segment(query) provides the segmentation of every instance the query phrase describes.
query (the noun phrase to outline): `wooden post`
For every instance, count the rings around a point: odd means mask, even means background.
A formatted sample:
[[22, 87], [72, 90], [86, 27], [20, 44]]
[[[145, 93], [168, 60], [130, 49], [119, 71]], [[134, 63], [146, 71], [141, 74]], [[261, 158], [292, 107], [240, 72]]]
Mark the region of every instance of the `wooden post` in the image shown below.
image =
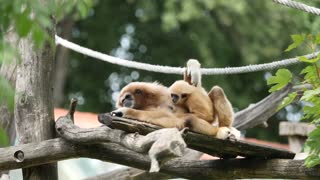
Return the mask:
[[[53, 106], [53, 89], [52, 85], [53, 81], [54, 54], [55, 46], [51, 46], [49, 42], [45, 42], [45, 45], [41, 49], [36, 49], [30, 37], [20, 40], [18, 47], [19, 51], [20, 51], [21, 61], [17, 69], [16, 89], [15, 100], [15, 120], [18, 139], [20, 144], [24, 144], [34, 142], [39, 142], [50, 139], [55, 137]], [[23, 178], [26, 179], [38, 180], [49, 179], [57, 179], [57, 164], [54, 163], [33, 167], [23, 169]], [[53, 22], [51, 28], [48, 30], [48, 34], [53, 40], [55, 32], [54, 25]], [[45, 4], [41, 0], [39, 3]]]
[[309, 133], [315, 129], [315, 127], [314, 125], [309, 123], [305, 123], [299, 122], [300, 123], [290, 122], [280, 122], [279, 127], [279, 135], [282, 136], [288, 136], [290, 150], [296, 153], [300, 153]]

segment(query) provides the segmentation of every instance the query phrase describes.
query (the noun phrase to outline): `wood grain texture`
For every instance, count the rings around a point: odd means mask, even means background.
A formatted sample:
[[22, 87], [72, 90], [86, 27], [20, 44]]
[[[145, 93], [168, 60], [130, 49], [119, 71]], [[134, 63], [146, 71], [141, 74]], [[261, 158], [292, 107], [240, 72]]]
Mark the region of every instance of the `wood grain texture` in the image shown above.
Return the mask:
[[[33, 142], [40, 142], [44, 140], [50, 139], [55, 137], [53, 106], [53, 86], [54, 56], [55, 46], [48, 41], [45, 42], [43, 47], [39, 48], [36, 48], [32, 40], [31, 35], [27, 37], [19, 40], [18, 48], [20, 53], [21, 61], [17, 69], [14, 116], [16, 127], [18, 140], [20, 144], [23, 144]], [[57, 164], [53, 163], [27, 169], [23, 169], [23, 178], [26, 179], [40, 180], [45, 179], [50, 179], [54, 180], [58, 178], [57, 173]], [[52, 21], [52, 28], [47, 30], [50, 38], [53, 39], [55, 33], [54, 24]], [[44, 0], [43, 1], [39, 1], [39, 3], [45, 6], [48, 1]]]
[[293, 90], [292, 85], [288, 85], [287, 87], [279, 91], [274, 92], [269, 95], [260, 101], [240, 111], [235, 114], [235, 119], [233, 125], [236, 129], [243, 130], [251, 128], [264, 123], [265, 122], [272, 116], [276, 113], [276, 110], [278, 106], [287, 95], [289, 93]]
[[[269, 146], [261, 145], [256, 144], [240, 140], [236, 141], [227, 140], [223, 140], [200, 134], [192, 132], [188, 132], [184, 134], [184, 139], [187, 144], [189, 148], [209, 154], [214, 156], [223, 157], [234, 157], [238, 156], [248, 157], [263, 158], [268, 159], [273, 158], [292, 159], [296, 155], [292, 152], [286, 150], [275, 148]], [[100, 115], [100, 122], [108, 125], [109, 127], [123, 130], [127, 132], [137, 132], [140, 134], [144, 135], [161, 128], [157, 126], [134, 120], [111, 116], [110, 114], [105, 114], [103, 120]]]
[[56, 128], [59, 135], [64, 138], [72, 142], [78, 143], [81, 142], [88, 142], [86, 143], [102, 142], [106, 141], [120, 144], [127, 148], [134, 150], [135, 152], [139, 152], [147, 154], [151, 160], [150, 172], [158, 172], [160, 167], [159, 168], [159, 163], [179, 156], [180, 157], [185, 154], [186, 149], [186, 145], [182, 136], [183, 131], [180, 132], [177, 128], [165, 128], [154, 131], [144, 136], [134, 133], [129, 134], [125, 132], [118, 130], [112, 130], [105, 126], [97, 128], [91, 129], [83, 129], [79, 128], [73, 124], [73, 114], [75, 107], [75, 103], [70, 109], [68, 115], [59, 118], [56, 122]]

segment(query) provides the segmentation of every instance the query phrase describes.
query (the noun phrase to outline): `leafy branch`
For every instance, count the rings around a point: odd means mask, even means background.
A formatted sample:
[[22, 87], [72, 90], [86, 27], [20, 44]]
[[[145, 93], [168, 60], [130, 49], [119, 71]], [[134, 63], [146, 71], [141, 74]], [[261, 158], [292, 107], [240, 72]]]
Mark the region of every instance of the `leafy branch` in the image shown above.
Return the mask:
[[[303, 75], [303, 79], [298, 84], [309, 84], [313, 87], [310, 89], [302, 89], [302, 95], [299, 101], [303, 101], [303, 112], [304, 114], [302, 120], [306, 120], [316, 125], [316, 129], [310, 133], [307, 140], [305, 144], [304, 151], [308, 152], [309, 154], [305, 161], [305, 165], [308, 167], [312, 167], [316, 165], [320, 164], [320, 98], [320, 54], [316, 55], [316, 50], [320, 44], [320, 34], [315, 35], [309, 34], [296, 34], [291, 36], [293, 43], [289, 45], [285, 51], [287, 52], [297, 48], [303, 46], [312, 51], [314, 54], [313, 58], [308, 58], [304, 56], [300, 56], [299, 60], [306, 63], [306, 67], [301, 71], [300, 75]], [[273, 85], [268, 92], [272, 92], [283, 89], [288, 83], [292, 83], [292, 73], [287, 69], [279, 69], [274, 76], [271, 76], [267, 81], [268, 85], [274, 84]], [[278, 109], [279, 110], [288, 105], [292, 103], [297, 98], [298, 94], [297, 92], [293, 92], [288, 95], [279, 106]]]

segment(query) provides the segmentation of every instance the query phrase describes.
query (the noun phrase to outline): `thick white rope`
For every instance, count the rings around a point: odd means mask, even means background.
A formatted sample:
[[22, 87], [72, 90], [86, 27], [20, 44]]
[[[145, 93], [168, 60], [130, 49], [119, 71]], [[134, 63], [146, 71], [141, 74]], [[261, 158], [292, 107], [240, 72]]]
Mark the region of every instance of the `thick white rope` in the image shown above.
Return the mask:
[[320, 9], [314, 7], [298, 2], [297, 2], [290, 0], [272, 0], [275, 2], [289, 7], [305, 11], [306, 12], [316, 15], [320, 16]]
[[[138, 62], [127, 60], [122, 59], [105, 54], [83, 47], [71, 42], [63, 39], [55, 34], [55, 41], [56, 45], [61, 45], [67, 48], [85, 55], [107, 62], [114, 64], [131, 68], [162, 73], [171, 74], [183, 74], [186, 68], [178, 67], [172, 67], [168, 66], [154, 65]], [[291, 59], [286, 59], [269, 63], [255, 65], [251, 65], [239, 67], [214, 68], [202, 68], [200, 72], [204, 75], [212, 75], [235, 74], [244, 73], [268, 70], [277, 69], [287, 66], [296, 64], [302, 62], [295, 58], [289, 58]], [[314, 53], [305, 55], [308, 59], [315, 57], [319, 52]]]

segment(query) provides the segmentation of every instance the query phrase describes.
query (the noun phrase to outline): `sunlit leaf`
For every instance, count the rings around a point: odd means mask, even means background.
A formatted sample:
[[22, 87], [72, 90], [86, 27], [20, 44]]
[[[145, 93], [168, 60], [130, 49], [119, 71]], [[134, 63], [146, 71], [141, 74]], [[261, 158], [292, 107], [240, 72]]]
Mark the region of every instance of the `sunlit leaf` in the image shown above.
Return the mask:
[[3, 103], [7, 104], [9, 108], [10, 111], [13, 111], [14, 105], [14, 91], [12, 87], [7, 80], [0, 76], [0, 104]]
[[301, 98], [301, 100], [307, 101], [311, 101], [309, 100], [314, 97], [314, 96], [319, 94], [320, 92], [320, 88], [316, 88], [318, 89], [310, 90], [306, 90]]
[[320, 164], [320, 160], [319, 156], [316, 155], [316, 154], [312, 154], [308, 156], [305, 160], [305, 161], [304, 165], [309, 168], [313, 167], [319, 164]]
[[317, 34], [316, 37], [316, 43], [319, 44], [320, 44], [320, 34]]
[[301, 45], [304, 41], [306, 37], [306, 34], [293, 34], [295, 35], [291, 35], [291, 39], [293, 40], [293, 43], [289, 45], [287, 49], [284, 51], [288, 52], [286, 51], [291, 51], [291, 50], [296, 48]]
[[319, 55], [313, 58], [309, 59], [308, 58], [304, 56], [300, 56], [298, 59], [303, 62], [310, 63], [316, 63], [319, 59]]
[[42, 28], [38, 26], [35, 26], [33, 27], [32, 36], [35, 43], [36, 47], [39, 47], [37, 48], [41, 47], [46, 39], [45, 40], [46, 36], [46, 32]]
[[287, 97], [286, 96], [278, 107], [277, 110], [278, 111], [284, 107], [292, 103], [295, 98], [296, 98], [297, 94], [297, 92], [292, 92], [294, 93], [290, 93]]
[[25, 37], [30, 31], [33, 24], [33, 23], [29, 18], [29, 13], [26, 9], [25, 12], [21, 14], [19, 14], [16, 18], [16, 22], [15, 20], [16, 24], [15, 22], [16, 29], [18, 33], [21, 37]]
[[276, 75], [274, 76], [269, 77], [268, 81], [267, 79], [267, 84], [269, 85], [274, 84], [269, 90], [269, 92], [273, 92], [279, 90], [283, 88], [291, 81], [292, 75], [290, 71], [286, 69], [279, 69], [276, 73]]
[[1, 147], [9, 145], [9, 139], [7, 135], [4, 130], [0, 127], [0, 147], [3, 146]]

